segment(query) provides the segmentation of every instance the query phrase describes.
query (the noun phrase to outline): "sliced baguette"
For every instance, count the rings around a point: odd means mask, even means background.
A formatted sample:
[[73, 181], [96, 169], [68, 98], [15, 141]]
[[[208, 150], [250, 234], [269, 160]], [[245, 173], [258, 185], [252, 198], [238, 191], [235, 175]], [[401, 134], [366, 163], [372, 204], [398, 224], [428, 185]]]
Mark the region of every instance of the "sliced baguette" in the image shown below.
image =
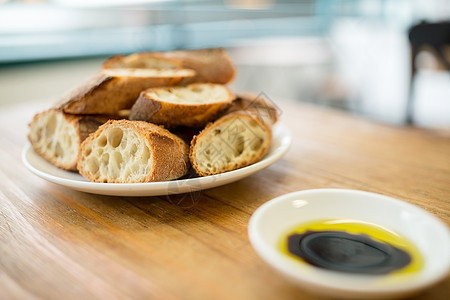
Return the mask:
[[225, 115], [207, 126], [198, 135], [193, 138], [190, 148], [190, 157], [191, 163], [198, 175], [203, 176], [218, 174], [234, 170], [251, 164], [260, 160], [265, 154], [269, 148], [271, 141], [271, 130], [261, 119], [254, 114], [244, 111], [237, 111], [232, 113]]
[[182, 62], [178, 59], [171, 59], [164, 57], [163, 52], [142, 52], [140, 53], [136, 53], [125, 56], [123, 55], [116, 55], [106, 60], [103, 65], [104, 69], [168, 69], [183, 69]]
[[236, 71], [234, 66], [230, 58], [224, 49], [215, 48], [215, 49], [186, 50], [162, 52], [146, 52], [136, 53], [126, 56], [115, 56], [105, 62], [103, 67], [108, 69], [119, 68], [146, 68], [150, 65], [153, 65], [155, 60], [162, 59], [167, 59], [178, 65], [182, 68], [191, 69], [196, 72], [196, 76], [189, 81], [192, 82], [208, 82], [222, 84], [228, 83], [234, 78]]
[[82, 143], [77, 167], [80, 173], [90, 181], [110, 183], [134, 183], [160, 181], [176, 179], [186, 174], [189, 168], [188, 147], [181, 139], [167, 130], [153, 124], [141, 121], [117, 120], [111, 120], [101, 126]]
[[96, 130], [102, 124], [107, 121], [107, 117], [97, 116], [88, 116], [72, 115], [66, 114], [59, 110], [55, 109], [51, 109], [46, 111], [36, 114], [29, 125], [30, 129], [28, 138], [35, 152], [54, 165], [62, 169], [75, 171], [76, 167], [79, 148], [81, 143], [88, 135]]
[[198, 83], [185, 86], [155, 88], [149, 89], [141, 93], [138, 99], [131, 109], [129, 117], [132, 120], [142, 120], [157, 124], [163, 125], [169, 128], [180, 126], [201, 127], [213, 120], [228, 107], [229, 107], [234, 99], [234, 96], [226, 86], [218, 84], [206, 83]]
[[103, 69], [96, 74], [91, 78], [61, 98], [55, 106], [67, 113], [76, 114], [104, 114], [117, 115], [120, 110], [131, 108], [141, 91], [152, 87], [178, 85], [188, 78], [192, 78], [196, 75], [194, 70], [172, 68], [164, 69], [148, 68], [150, 69], [121, 69], [117, 68], [115, 69]]

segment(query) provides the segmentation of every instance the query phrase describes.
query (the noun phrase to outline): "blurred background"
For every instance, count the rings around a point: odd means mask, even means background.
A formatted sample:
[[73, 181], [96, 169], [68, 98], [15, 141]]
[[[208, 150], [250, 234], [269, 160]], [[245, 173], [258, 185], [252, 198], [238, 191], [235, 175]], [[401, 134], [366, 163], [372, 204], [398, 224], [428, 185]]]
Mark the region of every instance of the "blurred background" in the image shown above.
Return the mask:
[[234, 89], [265, 93], [272, 100], [284, 99], [307, 102], [348, 111], [378, 121], [397, 125], [410, 123], [423, 127], [450, 128], [450, 0], [238, 0], [20, 0], [0, 0], [0, 107], [26, 101], [55, 100], [63, 93], [97, 71], [106, 57], [120, 53], [216, 47], [226, 47], [238, 68], [238, 75], [232, 85]]

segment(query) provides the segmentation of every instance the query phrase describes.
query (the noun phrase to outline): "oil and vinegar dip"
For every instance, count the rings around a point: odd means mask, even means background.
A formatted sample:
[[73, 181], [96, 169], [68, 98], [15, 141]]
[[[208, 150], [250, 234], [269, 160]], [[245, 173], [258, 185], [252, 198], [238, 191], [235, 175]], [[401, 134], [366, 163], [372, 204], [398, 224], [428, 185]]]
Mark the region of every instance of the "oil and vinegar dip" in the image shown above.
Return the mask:
[[373, 275], [414, 273], [423, 267], [423, 259], [417, 248], [408, 240], [395, 232], [376, 224], [350, 219], [330, 219], [326, 220], [319, 220], [302, 224], [288, 231], [281, 239], [279, 248], [283, 253], [300, 261], [324, 269], [348, 273], [369, 274]]

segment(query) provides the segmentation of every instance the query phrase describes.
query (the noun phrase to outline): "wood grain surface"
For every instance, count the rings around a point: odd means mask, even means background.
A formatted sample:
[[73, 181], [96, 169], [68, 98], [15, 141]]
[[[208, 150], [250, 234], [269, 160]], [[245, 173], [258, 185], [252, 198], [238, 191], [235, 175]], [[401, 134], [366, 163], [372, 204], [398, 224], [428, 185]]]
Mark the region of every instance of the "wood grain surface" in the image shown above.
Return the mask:
[[[293, 146], [284, 158], [266, 169], [241, 181], [191, 195], [169, 197], [115, 197], [94, 195], [75, 191], [46, 182], [29, 172], [21, 162], [21, 152], [26, 142], [27, 125], [33, 114], [47, 107], [47, 102], [34, 102], [0, 108], [0, 299], [316, 299], [279, 276], [260, 259], [249, 244], [247, 226], [251, 214], [264, 202], [288, 192], [316, 188], [348, 188], [376, 192], [402, 199], [426, 209], [450, 225], [450, 133], [446, 131], [435, 131], [406, 127], [396, 127], [372, 122], [340, 112], [286, 101], [278, 102], [282, 110], [281, 120], [289, 127], [293, 136]], [[449, 299], [450, 279], [446, 280], [416, 296], [417, 299]]]

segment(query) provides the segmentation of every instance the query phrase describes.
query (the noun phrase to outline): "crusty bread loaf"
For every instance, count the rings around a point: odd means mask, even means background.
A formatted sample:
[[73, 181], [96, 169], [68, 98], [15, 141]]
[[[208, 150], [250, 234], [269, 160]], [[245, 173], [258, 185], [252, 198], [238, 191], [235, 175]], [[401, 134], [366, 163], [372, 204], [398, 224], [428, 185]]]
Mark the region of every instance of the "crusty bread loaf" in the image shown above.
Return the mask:
[[132, 120], [142, 120], [157, 124], [163, 125], [170, 128], [181, 126], [201, 127], [213, 120], [228, 107], [229, 107], [234, 99], [234, 96], [228, 88], [220, 84], [202, 83], [198, 83], [185, 86], [152, 88], [142, 92], [130, 112], [129, 118]]
[[271, 141], [271, 130], [257, 115], [243, 111], [238, 111], [225, 115], [207, 126], [198, 135], [193, 138], [190, 148], [190, 159], [193, 167], [199, 176], [204, 176], [217, 174], [237, 169], [251, 164], [260, 160], [265, 154], [269, 148]]
[[192, 69], [196, 72], [195, 82], [208, 82], [222, 84], [226, 84], [233, 80], [235, 75], [236, 71], [231, 59], [225, 50], [220, 48], [216, 48], [212, 49], [184, 50], [164, 52], [164, 57], [171, 59], [181, 60], [183, 68]]
[[106, 60], [103, 65], [103, 69], [123, 69], [127, 68], [136, 69], [183, 69], [182, 62], [178, 59], [173, 59], [167, 58], [160, 52], [142, 52], [140, 53], [136, 53], [125, 56], [123, 55], [116, 55]]
[[167, 130], [153, 124], [141, 121], [117, 120], [111, 120], [101, 126], [82, 143], [77, 168], [82, 175], [90, 181], [114, 183], [137, 183], [170, 180], [178, 178], [186, 174], [189, 168], [188, 147], [181, 139]]
[[236, 100], [232, 104], [226, 111], [225, 114], [231, 113], [237, 111], [246, 111], [253, 114], [257, 116], [270, 128], [278, 121], [279, 111], [275, 104], [273, 103], [262, 94], [257, 94], [249, 92], [237, 92], [236, 95]]
[[150, 65], [154, 65], [154, 61], [163, 58], [172, 61], [173, 65], [178, 65], [182, 68], [191, 69], [196, 72], [196, 76], [189, 81], [192, 82], [206, 82], [222, 84], [228, 83], [234, 78], [236, 71], [234, 66], [230, 58], [224, 49], [215, 48], [217, 49], [184, 50], [163, 52], [146, 52], [136, 53], [126, 56], [115, 56], [105, 62], [103, 67], [108, 69], [117, 68], [145, 68]]
[[117, 115], [120, 110], [131, 108], [141, 91], [152, 87], [178, 85], [188, 78], [192, 78], [195, 74], [194, 70], [172, 68], [162, 69], [151, 68], [145, 69], [133, 69], [129, 68], [125, 69], [115, 68], [117, 69], [103, 69], [81, 85], [71, 91], [60, 99], [56, 106], [67, 113], [76, 114], [102, 114]]
[[54, 165], [65, 170], [76, 170], [77, 158], [80, 144], [88, 135], [96, 130], [102, 123], [106, 122], [107, 117], [97, 116], [88, 116], [72, 115], [66, 114], [59, 110], [55, 109], [49, 109], [49, 110], [36, 114], [29, 125], [30, 129], [28, 137], [35, 152]]

